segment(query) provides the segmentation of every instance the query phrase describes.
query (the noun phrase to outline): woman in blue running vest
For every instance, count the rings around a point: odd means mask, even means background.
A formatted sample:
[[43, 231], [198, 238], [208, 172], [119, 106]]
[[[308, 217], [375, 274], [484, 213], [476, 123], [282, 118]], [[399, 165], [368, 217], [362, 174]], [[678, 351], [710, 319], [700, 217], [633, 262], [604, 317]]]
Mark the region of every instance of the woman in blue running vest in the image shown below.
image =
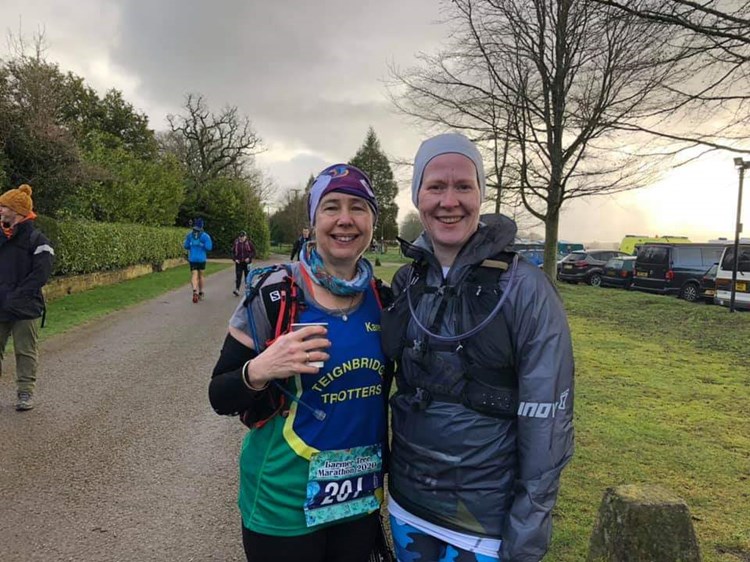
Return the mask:
[[[255, 420], [243, 443], [240, 458], [239, 504], [242, 520], [242, 538], [248, 562], [366, 562], [379, 532], [379, 509], [383, 496], [382, 450], [385, 438], [384, 358], [380, 347], [380, 305], [374, 288], [372, 266], [362, 256], [371, 242], [378, 209], [369, 178], [355, 167], [341, 164], [327, 167], [315, 180], [309, 195], [309, 218], [314, 230], [314, 240], [303, 245], [299, 261], [271, 271], [257, 270], [248, 277], [249, 291], [259, 290], [257, 298], [248, 298], [236, 309], [208, 390], [215, 412]], [[300, 309], [293, 322], [310, 325], [274, 337], [277, 319], [268, 316], [280, 299], [291, 305], [280, 291], [291, 286], [299, 292]], [[252, 414], [271, 403], [279, 406], [269, 416]]]

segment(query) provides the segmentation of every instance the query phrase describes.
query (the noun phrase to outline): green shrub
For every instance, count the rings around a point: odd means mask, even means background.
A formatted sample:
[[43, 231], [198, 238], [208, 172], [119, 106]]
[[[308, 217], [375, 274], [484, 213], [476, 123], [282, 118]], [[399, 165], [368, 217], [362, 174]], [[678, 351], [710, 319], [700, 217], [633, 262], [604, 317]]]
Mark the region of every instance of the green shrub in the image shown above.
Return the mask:
[[59, 232], [58, 221], [46, 215], [38, 215], [35, 221], [35, 225], [50, 241], [54, 249], [57, 248], [58, 244]]
[[121, 146], [113, 148], [106, 145], [107, 135], [91, 133], [88, 137], [90, 147], [85, 156], [92, 178], [67, 200], [67, 207], [58, 211], [58, 218], [74, 216], [105, 222], [135, 223], [156, 226], [174, 225], [180, 205], [184, 198], [185, 187], [177, 160], [171, 156], [157, 158], [141, 159]]
[[86, 221], [56, 221], [48, 217], [38, 217], [37, 226], [50, 240], [55, 250], [55, 263], [52, 275], [86, 274], [92, 272], [119, 269], [138, 264], [147, 263], [157, 264], [171, 258], [178, 258], [184, 256], [185, 252], [182, 246], [186, 232], [183, 228], [152, 227], [133, 224], [111, 223], [101, 223]]

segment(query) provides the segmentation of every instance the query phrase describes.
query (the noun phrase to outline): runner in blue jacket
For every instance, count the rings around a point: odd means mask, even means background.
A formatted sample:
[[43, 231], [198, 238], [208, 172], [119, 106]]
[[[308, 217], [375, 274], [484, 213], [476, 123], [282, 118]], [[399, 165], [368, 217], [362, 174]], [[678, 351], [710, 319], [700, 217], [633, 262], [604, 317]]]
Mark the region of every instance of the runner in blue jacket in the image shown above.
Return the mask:
[[207, 252], [211, 251], [213, 244], [210, 235], [203, 230], [203, 221], [200, 217], [194, 220], [192, 231], [187, 234], [184, 243], [184, 247], [188, 252], [188, 261], [190, 265], [191, 275], [191, 281], [193, 292], [192, 301], [196, 303], [204, 297], [204, 271], [206, 266], [207, 256]]

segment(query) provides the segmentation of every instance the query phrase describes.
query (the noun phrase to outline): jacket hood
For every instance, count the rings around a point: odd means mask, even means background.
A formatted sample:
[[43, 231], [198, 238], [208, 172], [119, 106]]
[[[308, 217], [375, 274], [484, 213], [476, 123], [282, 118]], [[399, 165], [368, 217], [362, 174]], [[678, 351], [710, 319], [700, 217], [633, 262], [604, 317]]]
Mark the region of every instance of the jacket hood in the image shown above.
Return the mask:
[[[453, 266], [468, 265], [487, 259], [509, 248], [514, 242], [517, 231], [516, 223], [509, 217], [499, 214], [486, 214], [480, 216], [479, 228], [466, 243], [457, 256]], [[402, 251], [406, 256], [416, 260], [422, 258], [436, 260], [432, 243], [425, 231], [412, 243], [400, 239]]]

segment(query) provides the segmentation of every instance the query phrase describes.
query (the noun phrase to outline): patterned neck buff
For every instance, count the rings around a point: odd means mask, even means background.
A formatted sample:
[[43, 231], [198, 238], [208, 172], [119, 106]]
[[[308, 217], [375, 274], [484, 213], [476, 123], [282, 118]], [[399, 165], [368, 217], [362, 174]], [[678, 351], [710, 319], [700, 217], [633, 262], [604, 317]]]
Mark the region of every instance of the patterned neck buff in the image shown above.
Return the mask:
[[368, 260], [361, 258], [357, 261], [357, 271], [353, 280], [349, 281], [337, 278], [326, 271], [322, 258], [316, 249], [314, 242], [309, 241], [304, 244], [300, 253], [300, 262], [313, 281], [338, 296], [351, 296], [366, 291], [371, 281], [373, 274], [372, 266]]

